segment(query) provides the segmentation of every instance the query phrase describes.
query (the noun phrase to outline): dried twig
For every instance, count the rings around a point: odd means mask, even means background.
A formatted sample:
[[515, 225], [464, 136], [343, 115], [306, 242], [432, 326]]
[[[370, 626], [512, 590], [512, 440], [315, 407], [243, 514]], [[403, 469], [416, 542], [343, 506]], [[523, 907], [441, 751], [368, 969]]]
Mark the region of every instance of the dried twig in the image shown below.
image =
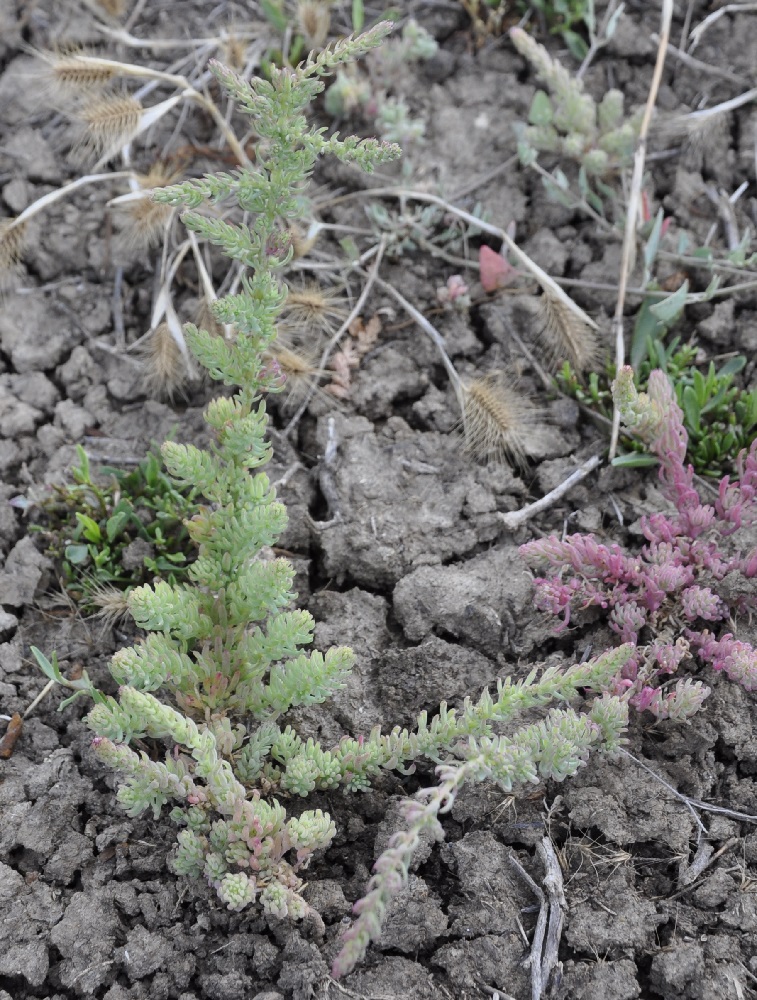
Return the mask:
[[601, 464], [601, 457], [594, 454], [572, 473], [558, 486], [540, 499], [516, 511], [506, 512], [497, 514], [505, 527], [511, 530], [515, 530], [536, 514], [548, 508], [560, 499], [575, 485], [584, 479]]
[[[623, 318], [626, 290], [634, 263], [636, 248], [636, 222], [640, 207], [646, 152], [647, 137], [660, 84], [669, 40], [673, 9], [673, 0], [663, 0], [662, 19], [657, 57], [648, 97], [639, 132], [639, 138], [634, 160], [632, 178], [626, 216], [626, 222], [620, 271], [618, 295], [613, 323], [616, 349], [615, 356], [616, 371], [620, 371], [625, 361], [624, 327]], [[620, 412], [614, 405], [613, 423], [609, 454], [610, 459], [614, 458], [617, 448], [620, 426]]]
[[546, 836], [537, 846], [537, 852], [546, 869], [544, 883], [546, 894], [535, 882], [513, 854], [509, 855], [508, 861], [539, 901], [540, 907], [531, 945], [531, 952], [524, 965], [531, 968], [531, 1000], [540, 1000], [548, 984], [552, 970], [556, 965], [564, 914], [566, 907], [561, 870], [551, 842]]
[[699, 43], [706, 30], [722, 16], [730, 13], [749, 12], [757, 11], [757, 3], [735, 3], [731, 4], [727, 4], [714, 11], [703, 20], [697, 27], [692, 30], [689, 36], [690, 48], [692, 51]]

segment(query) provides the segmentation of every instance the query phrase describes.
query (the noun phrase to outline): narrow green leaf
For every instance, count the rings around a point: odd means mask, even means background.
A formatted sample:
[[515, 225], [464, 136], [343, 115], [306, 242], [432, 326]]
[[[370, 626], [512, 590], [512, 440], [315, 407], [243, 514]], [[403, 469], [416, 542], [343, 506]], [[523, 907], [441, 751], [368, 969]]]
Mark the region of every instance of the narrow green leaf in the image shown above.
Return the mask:
[[685, 305], [689, 289], [688, 278], [677, 290], [666, 298], [650, 306], [650, 310], [657, 319], [667, 326], [671, 325], [680, 315]]
[[686, 386], [683, 391], [682, 396], [681, 403], [688, 427], [692, 431], [699, 434], [700, 430], [700, 404], [695, 389], [691, 386]]
[[102, 533], [98, 523], [90, 516], [77, 511], [75, 514], [77, 521], [81, 527], [82, 533], [87, 540], [93, 543], [99, 543], [102, 539]]
[[51, 680], [61, 683], [66, 682], [60, 670], [57, 659], [57, 655], [54, 651], [51, 662], [36, 646], [31, 646], [30, 649], [38, 664], [43, 673]]
[[740, 355], [730, 359], [719, 369], [718, 377], [722, 378], [735, 375], [743, 369], [746, 364], [746, 357]]
[[282, 33], [285, 32], [288, 24], [287, 16], [283, 8], [283, 4], [278, 0], [260, 0], [260, 5], [263, 15], [269, 23], [273, 26], [275, 30]]
[[113, 542], [116, 537], [122, 532], [131, 519], [131, 513], [127, 511], [121, 510], [112, 515], [106, 522], [106, 534], [109, 542]]
[[662, 324], [651, 311], [652, 299], [644, 299], [637, 314], [631, 343], [630, 362], [635, 372], [648, 356], [650, 342], [657, 343], [660, 335], [663, 331]]
[[658, 464], [658, 460], [656, 456], [643, 452], [634, 452], [620, 455], [613, 459], [611, 463], [613, 466], [630, 468], [637, 467], [650, 467]]

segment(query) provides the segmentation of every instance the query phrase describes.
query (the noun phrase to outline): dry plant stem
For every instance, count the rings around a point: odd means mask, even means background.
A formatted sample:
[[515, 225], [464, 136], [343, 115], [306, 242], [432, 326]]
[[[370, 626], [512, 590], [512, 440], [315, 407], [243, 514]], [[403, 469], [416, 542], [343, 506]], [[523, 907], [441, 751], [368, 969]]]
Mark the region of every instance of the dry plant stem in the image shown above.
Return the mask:
[[505, 327], [509, 336], [515, 343], [537, 373], [547, 391], [554, 391], [555, 385], [555, 379], [547, 373], [526, 343], [522, 339], [512, 326], [506, 323]]
[[100, 173], [85, 175], [56, 189], [41, 197], [28, 206], [16, 218], [7, 220], [9, 230], [23, 224], [42, 210], [78, 188], [102, 181], [113, 180], [125, 178], [134, 179], [136, 175], [130, 170]]
[[333, 526], [342, 520], [341, 503], [334, 476], [338, 447], [335, 418], [331, 415], [327, 422], [327, 440], [323, 456], [319, 464], [318, 477], [319, 486], [324, 497], [330, 517], [327, 521], [317, 522], [311, 520], [311, 525], [320, 530]]
[[[744, 77], [733, 73], [727, 69], [698, 60], [673, 44], [668, 43], [668, 52], [684, 65], [698, 72], [703, 72], [720, 78], [739, 86], [744, 86], [748, 81]], [[655, 32], [651, 37], [654, 42], [659, 42], [659, 37]]]
[[725, 114], [757, 99], [757, 88], [753, 88], [738, 96], [715, 106], [681, 116], [679, 120], [681, 124], [699, 124], [703, 121], [717, 116], [721, 114]]
[[[349, 314], [325, 347], [318, 365], [318, 369], [325, 369], [332, 351], [352, 323], [359, 315], [371, 291], [381, 263], [385, 246], [385, 240], [383, 237], [378, 244], [362, 255], [352, 266], [356, 266], [374, 257], [376, 258], [370, 271], [367, 276], [366, 282], [358, 299]], [[282, 433], [288, 438], [296, 428], [308, 405], [315, 391], [315, 386], [309, 388], [302, 402]]]
[[549, 917], [546, 938], [542, 954], [541, 969], [541, 977], [542, 989], [548, 984], [552, 971], [558, 963], [559, 946], [564, 920], [564, 914], [567, 908], [564, 892], [561, 868], [552, 843], [548, 837], [544, 837], [537, 847], [537, 851], [545, 867], [546, 872], [544, 882], [549, 902]]
[[[670, 34], [673, 9], [673, 0], [663, 0], [660, 35], [656, 62], [644, 113], [640, 127], [638, 143], [634, 158], [633, 170], [627, 211], [619, 280], [618, 294], [613, 322], [615, 337], [615, 359], [616, 371], [620, 371], [625, 362], [625, 351], [623, 313], [628, 282], [635, 262], [637, 218], [640, 210], [647, 138], [661, 80]], [[609, 455], [610, 460], [614, 459], [617, 449], [620, 426], [620, 412], [615, 404]]]
[[[124, 29], [114, 29], [101, 24], [95, 26], [97, 30], [109, 36], [114, 40], [130, 48], [160, 50], [194, 48], [206, 46], [222, 47], [228, 39], [226, 32], [222, 32], [217, 36], [199, 38], [147, 39], [140, 39]], [[234, 37], [240, 40], [251, 40], [260, 36], [260, 30], [253, 28], [234, 31]]]
[[598, 32], [591, 37], [591, 42], [589, 50], [583, 60], [576, 74], [576, 79], [582, 79], [597, 54], [609, 41], [605, 36], [611, 20], [615, 14], [618, 4], [612, 0], [608, 6]]
[[704, 839], [701, 839], [694, 858], [690, 864], [685, 868], [681, 864], [681, 869], [678, 879], [678, 885], [682, 890], [690, 886], [708, 866], [711, 862], [714, 851], [713, 845]]
[[461, 411], [464, 407], [464, 391], [461, 380], [447, 353], [443, 337], [429, 321], [390, 284], [382, 279], [377, 278], [376, 283], [395, 298], [402, 307], [431, 339], [439, 351], [443, 363], [455, 392]]
[[699, 43], [706, 30], [721, 17], [726, 14], [733, 13], [757, 11], [757, 3], [746, 3], [742, 4], [727, 4], [716, 10], [707, 17], [696, 28], [692, 30], [689, 36], [690, 47], [692, 51]]
[[537, 846], [537, 852], [546, 870], [544, 883], [547, 894], [536, 884], [514, 855], [509, 856], [508, 861], [540, 902], [540, 909], [531, 945], [531, 952], [525, 964], [531, 967], [531, 1000], [540, 1000], [548, 984], [551, 971], [556, 966], [563, 921], [563, 912], [566, 906], [559, 863], [550, 840], [545, 837]]
[[684, 878], [686, 882], [677, 892], [665, 898], [668, 902], [674, 900], [699, 887], [693, 883], [701, 874], [724, 854], [740, 842], [740, 838], [734, 836], [714, 852], [711, 845], [702, 841], [690, 867], [679, 876], [679, 886]]
[[708, 835], [708, 831], [697, 814], [691, 800], [678, 791], [677, 789], [661, 777], [643, 761], [621, 748], [618, 752], [631, 760], [646, 771], [677, 798], [684, 803], [691, 814], [699, 830], [699, 836]]
[[28, 706], [23, 714], [23, 718], [26, 718], [56, 685], [57, 681], [50, 680], [43, 688]]
[[602, 460], [597, 454], [589, 458], [558, 486], [540, 499], [516, 511], [501, 513], [497, 515], [508, 530], [515, 530], [535, 515], [550, 507], [565, 495], [571, 488], [584, 479], [601, 464]]

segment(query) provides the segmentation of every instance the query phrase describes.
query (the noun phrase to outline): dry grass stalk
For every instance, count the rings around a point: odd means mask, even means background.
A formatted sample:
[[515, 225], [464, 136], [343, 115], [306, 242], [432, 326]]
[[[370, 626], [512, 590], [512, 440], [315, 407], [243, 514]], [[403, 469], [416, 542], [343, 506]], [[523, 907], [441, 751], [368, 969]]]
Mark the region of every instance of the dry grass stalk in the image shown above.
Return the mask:
[[[625, 362], [625, 343], [623, 315], [627, 290], [636, 255], [637, 227], [640, 211], [647, 142], [653, 113], [661, 80], [670, 33], [673, 13], [673, 0], [663, 0], [657, 57], [643, 117], [640, 125], [637, 147], [635, 154], [627, 210], [617, 299], [613, 322], [615, 345], [615, 361], [616, 371], [620, 371]], [[619, 408], [614, 405], [609, 456], [611, 460], [615, 457], [619, 437], [620, 417]]]
[[596, 329], [588, 325], [579, 313], [567, 307], [565, 303], [545, 289], [541, 298], [543, 323], [542, 340], [549, 353], [552, 366], [557, 367], [567, 360], [576, 371], [583, 372], [594, 366], [598, 359], [600, 352]]
[[527, 399], [515, 391], [501, 373], [495, 372], [477, 379], [463, 388], [464, 397], [462, 426], [465, 453], [481, 461], [506, 461], [523, 468], [526, 464], [526, 442], [528, 435], [533, 433], [536, 412]]
[[183, 395], [187, 383], [191, 375], [183, 352], [166, 321], [156, 327], [152, 334], [142, 346], [140, 352], [144, 367], [143, 372], [143, 384], [147, 392], [151, 395], [171, 400]]

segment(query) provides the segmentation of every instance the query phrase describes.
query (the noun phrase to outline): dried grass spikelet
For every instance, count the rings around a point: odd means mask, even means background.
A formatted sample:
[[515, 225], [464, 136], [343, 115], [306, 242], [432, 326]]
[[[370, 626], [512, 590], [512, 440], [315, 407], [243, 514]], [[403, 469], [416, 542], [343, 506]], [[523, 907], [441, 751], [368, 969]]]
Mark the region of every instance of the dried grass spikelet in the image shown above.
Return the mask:
[[164, 322], [158, 325], [139, 351], [144, 366], [142, 379], [145, 390], [152, 396], [171, 400], [184, 395], [187, 383], [191, 377], [186, 358], [170, 329], [168, 323]]
[[139, 131], [142, 116], [145, 110], [140, 102], [131, 96], [124, 94], [97, 98], [86, 102], [78, 112], [76, 116], [83, 126], [83, 133], [76, 150], [78, 155], [87, 158], [91, 156], [108, 159], [131, 140]]
[[317, 384], [321, 378], [328, 377], [331, 373], [318, 368], [315, 355], [309, 351], [294, 350], [280, 344], [276, 344], [268, 356], [277, 362], [286, 378], [284, 391], [285, 395], [285, 406], [289, 408], [297, 405], [305, 396], [318, 389]]
[[287, 231], [289, 236], [293, 253], [293, 259], [298, 260], [308, 255], [317, 242], [322, 226], [317, 223], [312, 223], [305, 232], [298, 226], [291, 223]]
[[329, 333], [342, 323], [347, 314], [345, 298], [335, 294], [330, 290], [324, 290], [317, 282], [310, 282], [300, 287], [290, 287], [282, 315], [285, 330], [290, 327], [293, 334], [298, 332], [307, 334], [312, 331]]
[[126, 9], [126, 0], [95, 0], [96, 4], [101, 8], [109, 15], [115, 18], [119, 18], [122, 17]]
[[92, 61], [83, 50], [57, 54], [49, 53], [42, 55], [50, 67], [52, 79], [51, 85], [59, 95], [62, 91], [64, 96], [91, 96], [104, 90], [116, 76], [115, 67]]
[[19, 276], [21, 258], [23, 254], [26, 229], [26, 223], [16, 223], [14, 219], [7, 219], [0, 222], [0, 294], [9, 289], [15, 282]]
[[125, 214], [125, 223], [118, 237], [118, 245], [122, 255], [130, 259], [137, 253], [151, 249], [160, 244], [173, 214], [173, 207], [155, 202], [147, 191], [141, 195], [124, 202], [120, 206]]
[[323, 47], [328, 37], [331, 19], [330, 5], [322, 0], [299, 0], [297, 7], [297, 17], [299, 29], [305, 38], [309, 49], [319, 49]]
[[564, 302], [545, 288], [541, 300], [541, 314], [543, 322], [541, 338], [548, 353], [551, 365], [556, 368], [567, 360], [576, 372], [584, 372], [596, 363], [600, 354], [597, 331], [582, 319], [580, 314], [572, 309]]
[[224, 38], [221, 49], [222, 53], [222, 62], [234, 69], [241, 70], [244, 68], [247, 54], [247, 43], [232, 32]]
[[685, 134], [689, 146], [695, 153], [711, 153], [725, 143], [727, 148], [727, 140], [730, 130], [730, 116], [727, 112], [699, 117], [695, 115], [685, 117], [684, 122], [686, 127]]
[[501, 372], [494, 372], [476, 379], [462, 387], [463, 401], [462, 429], [464, 441], [464, 452], [474, 458], [483, 461], [504, 461], [522, 468], [526, 465], [526, 443], [528, 436], [534, 432], [534, 424], [539, 414], [525, 397], [517, 392]]
[[109, 204], [120, 209], [124, 215], [124, 224], [118, 238], [119, 250], [129, 259], [137, 252], [151, 249], [160, 243], [174, 213], [173, 206], [158, 203], [152, 197], [152, 189], [169, 185], [181, 177], [181, 171], [173, 168], [163, 161], [157, 161], [147, 173], [138, 177], [139, 186], [144, 190], [113, 199]]
[[112, 628], [122, 622], [130, 616], [127, 593], [111, 585], [93, 581], [88, 597], [88, 603], [95, 608], [94, 616], [102, 621], [104, 628]]
[[197, 311], [196, 325], [200, 329], [205, 330], [214, 336], [221, 336], [227, 339], [224, 325], [220, 323], [212, 309], [213, 300], [205, 296], [200, 301]]

